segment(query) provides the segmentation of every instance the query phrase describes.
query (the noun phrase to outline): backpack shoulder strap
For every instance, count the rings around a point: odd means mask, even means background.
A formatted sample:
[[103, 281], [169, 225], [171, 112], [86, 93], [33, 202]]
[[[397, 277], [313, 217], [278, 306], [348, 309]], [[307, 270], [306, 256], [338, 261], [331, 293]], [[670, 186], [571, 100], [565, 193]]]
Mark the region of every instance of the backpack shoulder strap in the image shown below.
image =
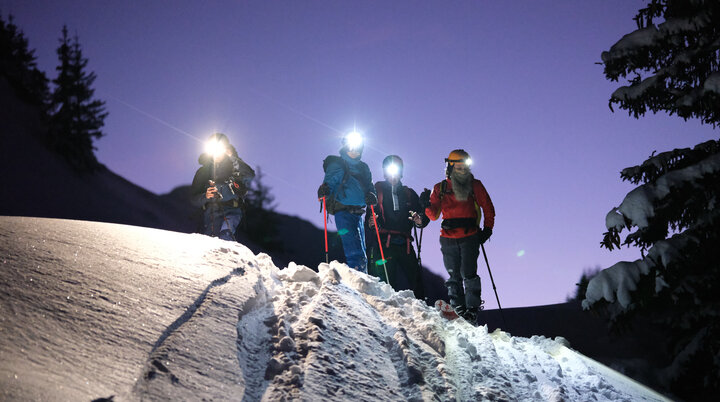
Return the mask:
[[383, 222], [385, 221], [384, 212], [383, 202], [384, 196], [384, 191], [382, 191], [382, 188], [379, 181], [375, 183], [375, 187], [377, 194], [377, 201], [378, 205], [377, 206], [380, 211], [380, 214], [383, 220]]
[[480, 207], [477, 201], [477, 199], [474, 192], [474, 182], [472, 187], [471, 185], [471, 191], [469, 197], [471, 197], [472, 198], [477, 216], [476, 224], [479, 226], [482, 216], [482, 212]]
[[447, 179], [446, 179], [441, 182], [441, 190], [439, 195], [439, 199], [441, 203], [442, 201], [442, 199], [447, 191]]
[[409, 202], [412, 198], [412, 190], [408, 187], [403, 185], [406, 198], [406, 202]]

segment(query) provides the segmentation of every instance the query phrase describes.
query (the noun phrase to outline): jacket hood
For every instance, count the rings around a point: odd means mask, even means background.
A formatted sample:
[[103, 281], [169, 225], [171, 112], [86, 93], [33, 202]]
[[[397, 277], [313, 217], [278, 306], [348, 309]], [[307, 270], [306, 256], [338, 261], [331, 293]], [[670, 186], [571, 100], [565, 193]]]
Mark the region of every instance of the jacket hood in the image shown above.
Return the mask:
[[360, 152], [360, 156], [359, 157], [355, 159], [350, 157], [347, 152], [347, 148], [343, 147], [340, 151], [340, 156], [349, 163], [351, 164], [355, 164], [361, 162], [362, 154], [362, 152]]

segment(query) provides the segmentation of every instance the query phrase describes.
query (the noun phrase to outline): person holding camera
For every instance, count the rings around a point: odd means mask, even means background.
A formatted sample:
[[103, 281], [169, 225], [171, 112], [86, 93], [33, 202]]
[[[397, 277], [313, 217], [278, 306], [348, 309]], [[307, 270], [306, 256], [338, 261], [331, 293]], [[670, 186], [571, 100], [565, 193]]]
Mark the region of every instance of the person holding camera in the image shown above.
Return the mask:
[[196, 172], [191, 187], [192, 204], [203, 209], [203, 234], [227, 240], [236, 241], [235, 235], [242, 217], [244, 199], [251, 181], [255, 176], [254, 170], [239, 157], [235, 148], [229, 143], [229, 139], [222, 132], [211, 135], [206, 145], [206, 150], [197, 160], [202, 165]]

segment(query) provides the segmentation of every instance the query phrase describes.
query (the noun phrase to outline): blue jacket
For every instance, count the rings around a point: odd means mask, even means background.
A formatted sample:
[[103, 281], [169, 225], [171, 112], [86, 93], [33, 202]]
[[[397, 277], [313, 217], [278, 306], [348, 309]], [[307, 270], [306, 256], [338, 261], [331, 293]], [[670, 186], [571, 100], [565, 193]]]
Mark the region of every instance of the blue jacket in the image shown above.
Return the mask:
[[[326, 158], [326, 164], [324, 182], [328, 184], [332, 194], [338, 202], [350, 206], [365, 206], [365, 195], [369, 192], [375, 193], [375, 188], [372, 182], [371, 173], [367, 164], [358, 159], [353, 159], [348, 156], [346, 152], [341, 152], [339, 157], [330, 157]], [[346, 171], [346, 165], [348, 169], [347, 178], [343, 185], [343, 181]]]

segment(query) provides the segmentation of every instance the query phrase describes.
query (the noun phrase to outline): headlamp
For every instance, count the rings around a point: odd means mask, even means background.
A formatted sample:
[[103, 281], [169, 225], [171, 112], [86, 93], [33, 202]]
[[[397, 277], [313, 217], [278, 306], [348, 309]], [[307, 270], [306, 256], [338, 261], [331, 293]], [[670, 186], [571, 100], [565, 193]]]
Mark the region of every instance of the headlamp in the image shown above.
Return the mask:
[[446, 158], [445, 160], [449, 165], [453, 165], [456, 163], [463, 163], [468, 167], [470, 167], [473, 163], [473, 161], [470, 157], [463, 159], [452, 159]]
[[393, 178], [398, 176], [400, 170], [397, 164], [393, 163], [391, 163], [385, 167], [385, 174], [390, 177], [394, 177]]
[[217, 140], [215, 137], [206, 142], [205, 146], [205, 150], [206, 154], [211, 155], [215, 160], [219, 158], [226, 153], [226, 148], [225, 144], [221, 141]]
[[345, 138], [345, 143], [349, 151], [357, 151], [362, 149], [363, 145], [363, 136], [358, 132], [354, 131], [347, 134]]

